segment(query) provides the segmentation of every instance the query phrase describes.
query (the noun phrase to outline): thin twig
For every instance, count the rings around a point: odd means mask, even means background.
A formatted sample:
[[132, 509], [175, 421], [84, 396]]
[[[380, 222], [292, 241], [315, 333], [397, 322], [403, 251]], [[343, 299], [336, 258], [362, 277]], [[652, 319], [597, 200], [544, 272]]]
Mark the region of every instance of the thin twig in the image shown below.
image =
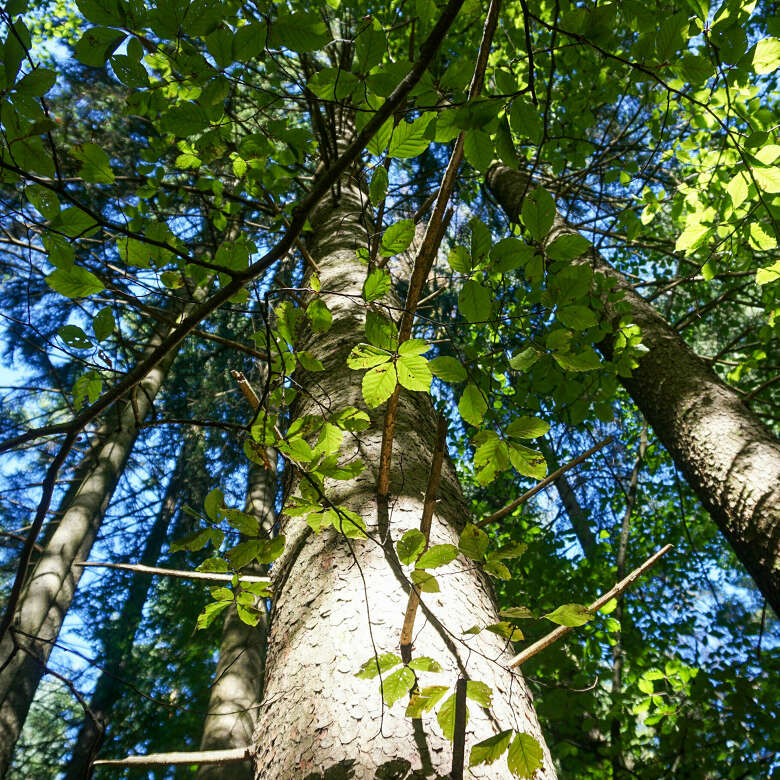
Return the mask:
[[[76, 561], [73, 566], [109, 568], [146, 574], [165, 576], [176, 578], [200, 580], [214, 582], [231, 582], [234, 575], [225, 573], [203, 572], [161, 568], [137, 564], [124, 564], [95, 561]], [[270, 578], [250, 575], [240, 575], [240, 581], [255, 583], [270, 583]]]
[[555, 471], [519, 497], [476, 524], [480, 528], [497, 521], [512, 513], [515, 509], [541, 490], [545, 488], [565, 473], [581, 463], [614, 440], [612, 436], [608, 436], [580, 455]]
[[453, 743], [452, 770], [450, 774], [451, 780], [463, 780], [463, 775], [465, 756], [465, 734], [467, 710], [466, 706], [467, 680], [459, 677], [456, 684], [456, 692]]
[[236, 381], [241, 391], [250, 405], [253, 411], [257, 411], [260, 406], [260, 400], [251, 385], [242, 372], [235, 370], [231, 370], [231, 375]]
[[[609, 601], [622, 593], [639, 577], [650, 568], [664, 555], [673, 548], [672, 544], [667, 544], [606, 593], [601, 596], [588, 607], [588, 612], [596, 612]], [[516, 655], [509, 663], [510, 668], [519, 666], [557, 641], [573, 629], [569, 626], [560, 626]]]
[[250, 757], [250, 748], [248, 746], [228, 749], [185, 752], [175, 752], [128, 756], [122, 759], [106, 759], [94, 761], [91, 766], [123, 767], [130, 766], [164, 766], [204, 764], [217, 765], [244, 761]]

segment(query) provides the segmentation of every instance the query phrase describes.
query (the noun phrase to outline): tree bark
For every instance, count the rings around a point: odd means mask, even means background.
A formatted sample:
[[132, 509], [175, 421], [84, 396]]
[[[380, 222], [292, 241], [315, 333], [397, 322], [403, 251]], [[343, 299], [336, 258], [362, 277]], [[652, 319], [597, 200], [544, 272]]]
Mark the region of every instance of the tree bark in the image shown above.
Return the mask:
[[[616, 287], [632, 307], [632, 321], [641, 328], [643, 344], [648, 348], [629, 378], [620, 379], [639, 408], [775, 612], [780, 615], [780, 443], [740, 398], [739, 394], [719, 378], [705, 362], [701, 360], [652, 305], [634, 291], [628, 279], [593, 249], [588, 257], [596, 272], [615, 280]], [[487, 173], [486, 184], [512, 221], [517, 219], [528, 182], [527, 174], [496, 164]], [[563, 234], [575, 231], [558, 215], [546, 244]], [[620, 317], [613, 304], [603, 297], [605, 314], [615, 325]], [[613, 342], [608, 338], [597, 346], [606, 357], [612, 357]]]
[[[429, 395], [402, 391], [396, 427], [389, 518], [379, 522], [375, 490], [385, 408], [371, 412], [369, 429], [344, 436], [342, 455], [351, 460], [359, 455], [366, 469], [352, 481], [325, 481], [328, 498], [362, 515], [373, 540], [347, 540], [331, 528], [314, 536], [303, 518], [281, 515], [281, 527], [287, 538], [285, 552], [272, 568], [274, 594], [264, 693], [252, 750], [256, 780], [406, 777], [416, 769], [415, 777], [449, 776], [453, 749], [432, 715], [418, 721], [404, 717], [405, 700], [389, 709], [382, 704], [378, 681], [355, 678], [356, 671], [376, 653], [397, 653], [408, 594], [392, 544], [406, 531], [419, 525], [435, 438], [435, 412]], [[530, 695], [520, 675], [508, 671], [506, 642], [494, 634], [463, 635], [473, 624], [488, 625], [498, 620], [490, 585], [481, 572], [461, 559], [438, 571], [441, 593], [424, 595], [414, 635], [414, 656], [431, 656], [445, 668], [442, 674], [422, 673], [422, 685], [445, 683], [453, 690], [459, 675], [486, 682], [494, 690], [491, 714], [470, 701], [466, 748], [508, 727], [531, 733], [544, 745]], [[361, 393], [362, 372], [350, 371], [345, 362], [350, 349], [363, 339], [365, 312], [360, 293], [368, 270], [356, 259], [355, 250], [369, 245], [365, 193], [345, 177], [336, 196], [333, 192], [312, 214], [313, 237], [309, 248], [319, 267], [324, 300], [333, 313], [333, 325], [326, 334], [302, 333], [297, 348], [309, 350], [326, 368], [319, 373], [296, 372], [300, 386], [292, 418], [350, 406], [365, 408]], [[452, 463], [445, 458], [430, 543], [455, 543], [469, 515]], [[472, 777], [510, 778], [505, 759], [491, 765], [472, 768]], [[544, 746], [544, 767], [534, 777], [555, 777], [549, 753]], [[286, 490], [289, 497], [301, 478], [297, 473]], [[400, 305], [391, 293], [382, 303]]]
[[[235, 607], [229, 607], [224, 622], [218, 662], [209, 700], [208, 714], [205, 720], [200, 750], [211, 750], [244, 747], [250, 745], [262, 693], [267, 635], [267, 620], [264, 615], [255, 627], [248, 625], [239, 618]], [[249, 467], [246, 512], [255, 516], [261, 522], [261, 529], [268, 536], [275, 521], [276, 468], [266, 470], [253, 463]], [[196, 780], [251, 780], [252, 770], [249, 760], [236, 764], [203, 764], [196, 774]], [[269, 450], [269, 463], [275, 466], [276, 455]], [[258, 567], [258, 574], [266, 574], [267, 567]]]
[[[4, 776], [9, 766], [13, 750], [48, 659], [72, 600], [83, 570], [72, 565], [74, 561], [87, 559], [106, 510], [138, 435], [137, 422], [145, 420], [173, 359], [172, 355], [148, 374], [138, 387], [133, 400], [125, 402], [118, 413], [113, 428], [100, 449], [96, 464], [87, 474], [69, 506], [62, 511], [58, 524], [33, 570], [22, 594], [12, 627], [0, 643], [0, 776]], [[156, 334], [146, 350], [151, 351], [162, 342], [164, 335]]]
[[[98, 679], [89, 704], [90, 714], [86, 713], [80, 729], [63, 780], [84, 780], [92, 775], [90, 764], [102, 745], [113, 707], [124, 691], [122, 678], [126, 676], [134, 638], [143, 614], [143, 610], [153, 579], [147, 575], [139, 574], [134, 576], [119, 617], [105, 639], [103, 670]], [[150, 530], [139, 563], [149, 566], [156, 564], [168, 535], [169, 526], [181, 499], [182, 478], [190, 466], [193, 449], [199, 440], [191, 433], [185, 437], [173, 474], [169, 480], [159, 512]]]

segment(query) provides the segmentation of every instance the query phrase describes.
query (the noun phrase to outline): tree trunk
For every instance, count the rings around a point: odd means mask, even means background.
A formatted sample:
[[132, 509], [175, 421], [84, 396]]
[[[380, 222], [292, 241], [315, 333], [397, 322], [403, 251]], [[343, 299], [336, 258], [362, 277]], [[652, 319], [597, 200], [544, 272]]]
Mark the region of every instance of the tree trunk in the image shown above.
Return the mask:
[[[354, 677], [362, 665], [376, 654], [397, 653], [408, 596], [393, 546], [405, 531], [419, 526], [435, 440], [435, 412], [429, 395], [402, 392], [397, 418], [389, 519], [377, 519], [376, 482], [385, 406], [370, 413], [371, 425], [365, 432], [344, 434], [342, 456], [362, 458], [366, 468], [356, 479], [324, 483], [329, 500], [361, 514], [373, 540], [347, 540], [331, 528], [314, 535], [303, 518], [282, 515], [281, 526], [287, 538], [285, 552], [272, 568], [274, 594], [264, 692], [252, 751], [256, 780], [315, 780], [319, 778], [405, 778], [416, 769], [415, 777], [449, 776], [453, 749], [431, 714], [418, 721], [404, 717], [405, 700], [388, 709], [381, 701], [378, 678], [367, 680]], [[440, 570], [441, 593], [424, 595], [414, 634], [414, 656], [432, 656], [445, 670], [439, 674], [423, 673], [421, 685], [447, 684], [453, 692], [458, 675], [485, 682], [494, 690], [491, 714], [471, 701], [466, 747], [508, 728], [531, 733], [544, 746], [530, 696], [520, 675], [507, 670], [507, 644], [492, 632], [464, 636], [466, 628], [497, 622], [496, 609], [488, 579], [475, 567], [461, 559]], [[308, 350], [325, 365], [321, 373], [296, 372], [300, 386], [292, 417], [340, 410], [346, 406], [365, 407], [361, 394], [362, 372], [350, 371], [345, 362], [350, 349], [363, 339], [365, 305], [359, 296], [368, 270], [356, 259], [355, 250], [369, 245], [365, 193], [345, 177], [336, 196], [332, 192], [312, 214], [313, 237], [309, 249], [317, 262], [324, 300], [333, 313], [333, 325], [326, 334], [302, 333], [297, 348]], [[445, 458], [430, 543], [456, 543], [469, 513], [450, 460]], [[505, 758], [489, 767], [474, 767], [470, 777], [510, 778]], [[546, 746], [543, 769], [534, 776], [539, 780], [556, 776]], [[294, 491], [301, 477], [297, 473], [287, 487], [286, 499]], [[381, 303], [399, 305], [392, 292]]]
[[[218, 662], [209, 700], [208, 714], [205, 720], [200, 750], [225, 749], [250, 745], [262, 693], [267, 636], [267, 621], [264, 615], [256, 626], [249, 626], [240, 619], [235, 608], [229, 607], [224, 622]], [[255, 516], [261, 522], [261, 529], [268, 536], [275, 521], [276, 468], [266, 470], [253, 463], [249, 466], [246, 512]], [[237, 764], [203, 764], [198, 770], [195, 780], [250, 780], [252, 776], [251, 763], [247, 761]], [[269, 461], [274, 467], [276, 455], [269, 450]], [[256, 573], [267, 574], [267, 566]]]
[[[780, 443], [744, 403], [734, 389], [723, 382], [651, 305], [633, 290], [628, 280], [593, 249], [589, 257], [596, 271], [612, 279], [632, 308], [632, 321], [641, 328], [643, 344], [648, 348], [629, 378], [620, 379], [639, 408], [776, 613], [780, 615]], [[528, 179], [527, 175], [498, 164], [487, 173], [487, 186], [512, 220], [517, 220]], [[558, 216], [546, 243], [573, 229]], [[603, 300], [607, 317], [616, 323], [620, 315], [604, 296]], [[609, 358], [612, 354], [612, 339], [606, 339], [597, 347]]]
[[[148, 374], [138, 387], [132, 402], [128, 401], [122, 406], [112, 430], [102, 446], [95, 466], [89, 471], [69, 506], [62, 512], [60, 520], [31, 574], [22, 594], [12, 626], [0, 645], [0, 777], [4, 776], [10, 763], [12, 753], [52, 648], [71, 603], [83, 569], [73, 566], [74, 561], [86, 559], [96, 538], [101, 522], [138, 435], [137, 419], [143, 422], [149, 411], [173, 359], [172, 355]], [[153, 350], [165, 337], [156, 334], [147, 350]]]
[[[102, 745], [113, 707], [124, 691], [123, 679], [126, 675], [135, 635], [143, 615], [143, 610], [152, 582], [151, 576], [141, 574], [134, 576], [119, 617], [113, 627], [109, 629], [105, 640], [103, 670], [98, 679], [89, 704], [91, 716], [86, 713], [64, 775], [64, 780], [84, 780], [91, 776], [90, 764]], [[193, 434], [188, 434], [184, 441], [173, 474], [168, 483], [160, 509], [148, 535], [139, 563], [150, 566], [157, 564], [163, 546], [168, 536], [169, 526], [181, 499], [182, 478], [190, 466], [192, 452], [198, 441]]]
[[[566, 474], [562, 474], [553, 481], [570, 522], [572, 528], [583, 551], [585, 558], [594, 561], [597, 554], [598, 545], [591, 529], [588, 518], [581, 506]], [[552, 447], [543, 439], [538, 439], [538, 445], [545, 458], [550, 473], [556, 471], [560, 466], [556, 455]]]

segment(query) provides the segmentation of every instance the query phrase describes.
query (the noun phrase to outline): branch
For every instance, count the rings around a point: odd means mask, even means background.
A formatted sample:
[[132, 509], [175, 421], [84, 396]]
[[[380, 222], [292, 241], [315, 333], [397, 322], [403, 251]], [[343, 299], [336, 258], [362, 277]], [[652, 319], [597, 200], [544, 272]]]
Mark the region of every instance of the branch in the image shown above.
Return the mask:
[[[622, 594], [631, 584], [650, 568], [664, 555], [673, 548], [672, 544], [667, 544], [606, 593], [601, 596], [588, 607], [588, 611], [595, 613], [611, 599]], [[510, 668], [519, 666], [549, 646], [553, 644], [573, 629], [569, 626], [560, 626], [516, 655], [509, 663]]]
[[[420, 525], [420, 531], [425, 535], [425, 548], [427, 549], [429, 541], [433, 512], [436, 503], [443, 459], [446, 444], [447, 422], [444, 415], [439, 415], [436, 441]], [[407, 664], [411, 657], [412, 632], [419, 602], [419, 593], [414, 585], [409, 593], [407, 607], [402, 628], [400, 644], [403, 659]]]
[[463, 775], [465, 756], [465, 733], [467, 713], [466, 703], [467, 685], [467, 679], [459, 678], [456, 684], [456, 697], [454, 722], [453, 745], [452, 766], [450, 776], [452, 780], [463, 780]]
[[246, 747], [218, 750], [161, 753], [129, 756], [122, 759], [106, 759], [93, 761], [91, 766], [125, 767], [130, 766], [166, 766], [199, 764], [218, 765], [244, 761], [250, 757], [250, 747]]
[[[161, 568], [137, 564], [123, 564], [93, 561], [77, 561], [72, 565], [83, 567], [96, 567], [107, 568], [153, 575], [158, 575], [176, 578], [200, 580], [214, 582], [231, 582], [234, 575], [225, 573], [202, 572]], [[253, 582], [270, 583], [270, 578], [250, 575], [238, 575], [241, 582]]]
[[593, 454], [614, 441], [613, 436], [608, 436], [586, 451], [554, 472], [516, 499], [478, 523], [477, 526], [481, 528], [491, 523], [499, 520], [510, 514], [519, 506], [553, 482], [565, 473], [581, 463]]

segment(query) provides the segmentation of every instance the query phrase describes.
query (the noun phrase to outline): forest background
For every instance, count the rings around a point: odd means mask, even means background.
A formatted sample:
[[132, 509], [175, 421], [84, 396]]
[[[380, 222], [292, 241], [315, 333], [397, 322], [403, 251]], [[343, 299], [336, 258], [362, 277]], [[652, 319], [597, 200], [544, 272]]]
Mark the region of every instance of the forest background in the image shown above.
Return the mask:
[[[46, 3], [11, 0], [2, 13], [0, 251], [2, 298], [2, 591], [4, 596], [1, 771], [9, 778], [83, 777], [90, 759], [249, 745], [260, 701], [268, 633], [274, 631], [273, 585], [291, 553], [290, 523], [302, 516], [317, 539], [332, 535], [351, 545], [369, 545], [373, 525], [327, 492], [360, 476], [351, 436], [386, 428], [396, 397], [431, 395], [440, 433], [422, 453], [422, 488], [444, 440], [465, 496], [457, 543], [433, 545], [427, 565], [412, 531], [391, 541], [424, 602], [458, 568], [484, 568], [502, 613], [482, 629], [518, 651], [562, 623], [576, 632], [522, 663], [542, 730], [512, 775], [551, 772], [540, 753], [544, 742], [561, 777], [767, 777], [777, 770], [779, 500], [780, 495], [778, 306], [780, 13], [775, 2], [577, 3], [366, 3], [329, 0], [326, 5], [98, 0]], [[323, 256], [323, 225], [351, 247], [343, 278], [358, 275], [359, 332], [336, 366], [327, 352], [344, 309]], [[421, 693], [405, 659], [382, 703], [376, 679], [364, 681], [377, 718]], [[666, 544], [675, 546], [643, 578], [596, 616], [582, 608]], [[346, 413], [302, 417], [303, 400], [328, 398], [322, 373], [356, 393]], [[222, 585], [79, 564], [87, 560], [228, 575]], [[69, 528], [70, 557], [59, 555], [56, 593], [36, 594], [33, 574], [48, 563], [58, 529]], [[443, 734], [455, 729], [453, 679], [421, 710]], [[193, 767], [99, 768], [97, 777], [191, 777]], [[35, 599], [59, 615], [27, 636], [13, 613]], [[370, 647], [344, 647], [348, 676], [372, 674]], [[541, 479], [589, 449], [589, 457], [519, 505], [516, 500]], [[377, 456], [378, 502], [403, 492]], [[344, 201], [352, 210], [324, 218], [321, 204]], [[219, 685], [233, 676], [231, 698], [226, 708]], [[354, 596], [350, 609], [365, 616], [365, 599]], [[491, 698], [474, 688], [471, 709]], [[258, 580], [229, 583], [234, 570]]]

